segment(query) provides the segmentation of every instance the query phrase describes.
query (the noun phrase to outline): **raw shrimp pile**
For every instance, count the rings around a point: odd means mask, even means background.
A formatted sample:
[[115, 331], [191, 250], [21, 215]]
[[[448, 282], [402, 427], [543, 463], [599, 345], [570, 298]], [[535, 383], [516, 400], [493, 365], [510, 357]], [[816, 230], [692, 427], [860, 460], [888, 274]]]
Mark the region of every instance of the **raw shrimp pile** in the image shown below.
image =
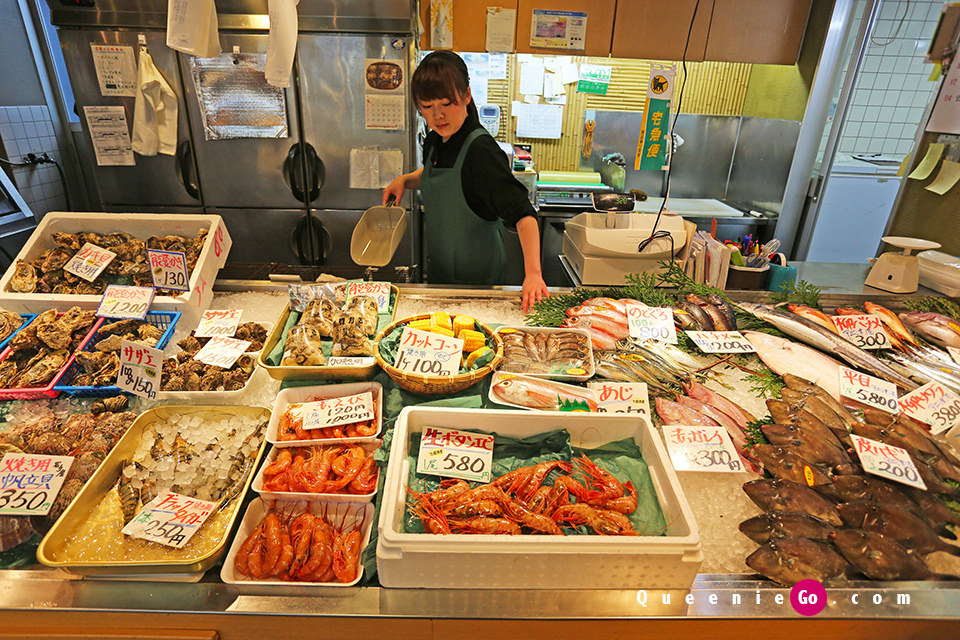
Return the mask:
[[265, 467], [263, 473], [263, 488], [268, 491], [320, 493], [369, 494], [376, 489], [378, 473], [372, 453], [356, 444], [338, 444], [321, 446], [287, 448], [279, 450], [275, 460]]
[[[278, 441], [293, 441], [338, 438], [374, 437], [379, 432], [379, 422], [375, 414], [370, 420], [355, 423], [314, 429], [303, 429], [303, 423], [305, 412], [303, 403], [295, 403], [287, 406], [279, 420]], [[375, 404], [370, 407], [372, 412], [376, 412]]]

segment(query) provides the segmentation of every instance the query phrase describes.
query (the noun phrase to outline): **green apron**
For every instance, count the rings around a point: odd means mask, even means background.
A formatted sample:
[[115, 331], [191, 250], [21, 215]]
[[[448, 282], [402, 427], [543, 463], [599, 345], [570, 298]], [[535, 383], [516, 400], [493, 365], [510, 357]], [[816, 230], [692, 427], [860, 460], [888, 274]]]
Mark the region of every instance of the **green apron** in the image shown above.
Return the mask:
[[461, 169], [471, 143], [481, 135], [489, 135], [483, 128], [477, 128], [468, 135], [452, 168], [437, 168], [433, 166], [434, 148], [425, 162], [420, 184], [424, 213], [424, 231], [427, 254], [427, 278], [430, 283], [481, 284], [490, 285], [503, 284], [506, 268], [506, 259], [503, 241], [504, 228], [502, 221], [488, 221], [475, 214], [466, 202], [461, 181]]

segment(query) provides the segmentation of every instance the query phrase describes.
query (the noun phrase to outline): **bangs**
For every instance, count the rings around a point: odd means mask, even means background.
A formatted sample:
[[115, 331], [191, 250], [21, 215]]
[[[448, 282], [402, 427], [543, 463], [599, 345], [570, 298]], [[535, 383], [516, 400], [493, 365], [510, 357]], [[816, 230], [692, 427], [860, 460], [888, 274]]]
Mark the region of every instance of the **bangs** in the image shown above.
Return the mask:
[[418, 66], [413, 75], [411, 82], [411, 93], [419, 109], [419, 103], [445, 99], [457, 103], [467, 94], [467, 81], [464, 76], [465, 68], [462, 72], [448, 62], [428, 57]]

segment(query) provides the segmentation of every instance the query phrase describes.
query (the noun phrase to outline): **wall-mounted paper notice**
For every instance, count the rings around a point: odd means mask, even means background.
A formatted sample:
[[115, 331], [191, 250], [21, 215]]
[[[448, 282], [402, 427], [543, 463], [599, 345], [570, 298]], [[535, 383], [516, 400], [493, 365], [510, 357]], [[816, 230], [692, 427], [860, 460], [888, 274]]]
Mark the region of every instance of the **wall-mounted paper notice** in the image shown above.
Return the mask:
[[485, 47], [487, 51], [504, 52], [512, 52], [514, 48], [514, 38], [516, 14], [516, 10], [499, 7], [486, 7], [486, 36]]
[[504, 53], [491, 53], [488, 55], [489, 77], [490, 80], [505, 80], [507, 77], [507, 60], [508, 54]]
[[465, 53], [460, 54], [467, 66], [470, 82], [470, 89], [475, 105], [483, 105], [488, 103], [488, 80], [490, 75], [489, 54], [485, 53]]
[[566, 62], [561, 66], [560, 71], [562, 83], [565, 85], [579, 81], [579, 67], [577, 62], [572, 61], [570, 62]]
[[561, 93], [555, 96], [545, 98], [545, 102], [549, 104], [560, 105], [567, 105], [567, 97], [566, 93]]
[[135, 162], [125, 112], [123, 106], [84, 106], [84, 112], [93, 145], [98, 166], [134, 166]]
[[553, 97], [565, 93], [564, 85], [561, 81], [560, 75], [556, 73], [546, 73], [544, 77], [544, 97]]
[[431, 44], [434, 49], [447, 48], [453, 48], [453, 0], [431, 0], [430, 5]]
[[932, 182], [924, 188], [939, 195], [943, 195], [953, 187], [960, 178], [960, 163], [955, 162], [948, 160], [944, 160], [939, 173], [933, 182]]
[[523, 102], [527, 104], [539, 104], [540, 100], [540, 95], [530, 95], [528, 94], [523, 96]]
[[524, 104], [518, 113], [516, 133], [517, 137], [534, 138], [559, 139], [561, 135], [563, 111], [563, 107], [556, 105], [542, 105]]
[[926, 127], [926, 131], [956, 134], [960, 133], [960, 65], [952, 64], [948, 73], [942, 84], [931, 115]]
[[519, 86], [519, 93], [526, 95], [542, 95], [543, 89], [544, 65], [539, 61], [532, 61], [521, 64], [521, 68]]
[[941, 143], [931, 143], [928, 147], [926, 155], [913, 171], [908, 176], [908, 178], [922, 180], [930, 176], [937, 164], [944, 150], [945, 145]]

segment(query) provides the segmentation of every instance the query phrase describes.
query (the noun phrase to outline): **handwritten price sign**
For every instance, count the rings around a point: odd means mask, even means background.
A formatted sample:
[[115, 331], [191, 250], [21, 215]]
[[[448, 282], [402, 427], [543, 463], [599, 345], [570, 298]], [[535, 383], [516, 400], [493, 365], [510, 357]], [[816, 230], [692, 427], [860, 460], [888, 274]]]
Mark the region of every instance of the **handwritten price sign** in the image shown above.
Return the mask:
[[376, 300], [378, 308], [378, 313], [384, 313], [388, 311], [390, 306], [390, 284], [387, 282], [371, 282], [361, 281], [359, 282], [350, 282], [347, 291], [346, 300], [358, 295], [366, 295]]
[[115, 285], [108, 285], [104, 292], [96, 314], [101, 317], [124, 319], [144, 319], [154, 298], [155, 289], [151, 287], [142, 287]]
[[81, 248], [64, 266], [64, 270], [90, 282], [96, 279], [117, 254], [94, 244], [87, 242]]
[[162, 362], [163, 351], [134, 342], [123, 340], [121, 344], [121, 353], [120, 366], [118, 371], [117, 386], [136, 395], [150, 399], [156, 399], [156, 394], [161, 382]]
[[676, 344], [677, 340], [672, 309], [664, 307], [650, 307], [635, 305], [627, 306], [627, 316], [631, 338], [646, 340], [656, 340]]
[[892, 413], [898, 413], [900, 409], [898, 401], [897, 388], [893, 383], [841, 366], [839, 369], [840, 395], [878, 409]]
[[212, 338], [195, 354], [194, 359], [210, 365], [217, 366], [228, 369], [234, 365], [239, 357], [245, 352], [250, 345], [250, 341], [218, 336]]
[[30, 515], [43, 516], [48, 514], [72, 464], [74, 458], [67, 456], [57, 456], [16, 453], [6, 453], [0, 460], [0, 515]]
[[171, 492], [167, 492], [157, 497], [145, 506], [122, 530], [124, 534], [178, 548], [183, 548], [217, 506], [218, 503], [199, 500]]
[[243, 311], [239, 309], [226, 309], [224, 310], [208, 310], [204, 312], [194, 334], [197, 337], [212, 337], [217, 336], [230, 337], [235, 334]]
[[374, 419], [373, 406], [373, 397], [371, 391], [349, 396], [321, 400], [315, 402], [305, 403], [303, 407], [303, 428], [307, 430], [350, 424]]
[[849, 434], [865, 471], [883, 478], [922, 489], [926, 491], [926, 487], [907, 451], [901, 448], [879, 442], [853, 434]]
[[663, 431], [668, 450], [676, 470], [719, 472], [744, 472], [743, 463], [726, 430], [723, 426], [711, 427], [671, 425], [663, 425]]
[[369, 366], [375, 363], [375, 358], [369, 357], [346, 357], [339, 356], [335, 357], [330, 357], [327, 363], [328, 367], [364, 367]]
[[621, 413], [637, 415], [648, 421], [650, 417], [647, 383], [615, 382], [588, 382], [587, 387], [597, 392], [597, 409], [598, 413]]
[[686, 330], [687, 335], [695, 342], [702, 352], [707, 353], [742, 353], [755, 352], [755, 348], [744, 337], [739, 331], [700, 331]]
[[960, 397], [946, 389], [939, 382], [931, 382], [898, 399], [900, 410], [912, 417], [931, 426], [932, 433], [937, 434], [950, 429], [960, 423]]
[[148, 257], [152, 279], [155, 287], [180, 291], [189, 291], [189, 277], [186, 262], [186, 258], [183, 252], [166, 251], [147, 249]]
[[434, 427], [425, 427], [422, 433], [417, 461], [417, 473], [460, 478], [470, 481], [489, 482], [491, 478], [492, 459], [494, 436]]
[[394, 366], [401, 370], [419, 374], [436, 375], [455, 375], [459, 370], [463, 346], [463, 340], [405, 327], [402, 334], [396, 359]]
[[866, 349], [879, 349], [889, 347], [890, 343], [880, 318], [872, 315], [864, 314], [860, 315], [846, 315], [832, 316], [833, 321], [841, 335], [861, 348]]

